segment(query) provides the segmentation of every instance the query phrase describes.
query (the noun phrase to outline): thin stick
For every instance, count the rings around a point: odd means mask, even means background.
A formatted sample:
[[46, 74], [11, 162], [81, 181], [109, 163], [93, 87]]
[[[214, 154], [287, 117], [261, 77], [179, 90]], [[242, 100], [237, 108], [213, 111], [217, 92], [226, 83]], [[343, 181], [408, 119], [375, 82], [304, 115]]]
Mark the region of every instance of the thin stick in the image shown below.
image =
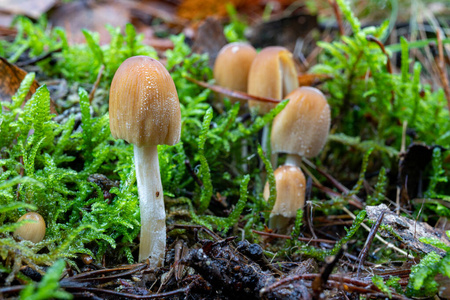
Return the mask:
[[[389, 248], [391, 248], [401, 254], [406, 256], [407, 258], [414, 259], [414, 257], [406, 252], [404, 250], [400, 249], [391, 243], [380, 237], [377, 233], [375, 237]], [[356, 216], [349, 210], [345, 207], [341, 208], [354, 219], [356, 219]], [[360, 225], [368, 231], [370, 231], [370, 229], [366, 224], [362, 223]]]
[[450, 110], [450, 87], [446, 72], [445, 65], [444, 57], [442, 40], [441, 35], [441, 31], [437, 29], [437, 37], [439, 57], [437, 65], [439, 73], [439, 74], [446, 97], [449, 110]]
[[333, 9], [338, 26], [339, 30], [341, 36], [344, 36], [345, 34], [344, 26], [343, 25], [342, 18], [339, 12], [339, 8], [335, 0], [328, 0], [328, 2]]
[[207, 88], [215, 92], [223, 94], [232, 97], [243, 100], [252, 100], [265, 102], [276, 103], [282, 102], [280, 100], [272, 98], [261, 97], [253, 95], [238, 91], [235, 91], [218, 86], [209, 84], [205, 82], [197, 80], [188, 76], [185, 76], [186, 79], [196, 84], [205, 88]]
[[377, 232], [379, 227], [381, 224], [384, 217], [385, 211], [382, 211], [376, 222], [372, 227], [370, 231], [363, 249], [360, 253], [359, 258], [359, 260], [357, 272], [357, 277], [359, 277], [360, 270], [366, 259], [369, 252], [370, 247]]
[[[402, 165], [404, 158], [406, 139], [406, 133], [408, 121], [407, 123], [406, 119], [403, 123], [402, 136], [401, 147], [399, 157], [399, 171], [400, 169], [401, 164]], [[399, 172], [398, 179], [397, 189], [396, 198], [396, 209], [397, 215], [400, 215], [400, 203], [401, 187], [400, 182], [401, 184], [401, 172]]]
[[95, 82], [91, 91], [89, 95], [89, 102], [92, 103], [96, 89], [97, 89], [101, 79], [103, 72], [105, 68], [104, 64], [103, 66], [102, 64], [98, 74]]
[[[291, 239], [292, 239], [291, 236], [267, 232], [262, 231], [252, 230], [252, 232], [258, 234], [258, 235], [267, 236], [274, 238]], [[330, 240], [324, 239], [320, 239], [308, 238], [298, 237], [298, 240], [306, 242], [315, 242], [332, 243], [336, 243], [337, 241]]]

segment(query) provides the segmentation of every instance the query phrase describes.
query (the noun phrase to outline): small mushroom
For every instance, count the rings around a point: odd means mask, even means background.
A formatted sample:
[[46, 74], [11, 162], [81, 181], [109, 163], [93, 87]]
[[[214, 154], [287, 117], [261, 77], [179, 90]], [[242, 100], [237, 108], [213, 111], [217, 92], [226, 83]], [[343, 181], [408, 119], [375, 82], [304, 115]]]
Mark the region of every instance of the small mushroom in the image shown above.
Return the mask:
[[[263, 97], [267, 97], [282, 100], [289, 93], [293, 90], [298, 87], [298, 79], [294, 61], [292, 57], [292, 53], [284, 47], [272, 46], [263, 49], [254, 59], [250, 69], [248, 81], [248, 94]], [[252, 112], [263, 116], [276, 106], [275, 104], [253, 100], [249, 100], [249, 107]], [[263, 129], [261, 142], [263, 151], [267, 151], [269, 125], [267, 124]], [[276, 157], [272, 157], [272, 161], [276, 160]]]
[[24, 240], [28, 240], [34, 243], [37, 243], [42, 241], [45, 235], [46, 230], [46, 226], [45, 222], [43, 218], [39, 213], [33, 212], [28, 212], [19, 218], [17, 222], [28, 220], [33, 222], [28, 223], [24, 224], [16, 229], [14, 233], [16, 237]]
[[300, 166], [301, 156], [309, 158], [316, 156], [321, 151], [325, 144], [328, 136], [330, 125], [330, 109], [326, 99], [321, 91], [312, 87], [302, 87], [296, 89], [286, 97], [290, 99], [287, 105], [275, 118], [272, 125], [271, 140], [272, 151], [275, 153], [288, 153], [286, 164], [291, 164]]
[[154, 59], [144, 56], [135, 56], [124, 61], [116, 72], [112, 81], [110, 92], [109, 107], [111, 133], [114, 137], [123, 139], [134, 145], [134, 157], [138, 190], [140, 202], [141, 228], [139, 262], [150, 258], [150, 267], [154, 268], [163, 265], [166, 241], [166, 229], [163, 190], [160, 175], [157, 146], [161, 144], [173, 145], [179, 142], [181, 129], [181, 117], [180, 106], [175, 85], [169, 73], [161, 63]]
[[[269, 225], [270, 228], [275, 229], [280, 233], [286, 233], [288, 230], [288, 225], [294, 221], [296, 216], [297, 210], [304, 207], [306, 186], [305, 177], [299, 167], [291, 165], [282, 165], [275, 170], [274, 173], [276, 184], [277, 197], [270, 216]], [[270, 195], [269, 183], [267, 182], [265, 186], [263, 196], [267, 201]]]
[[[249, 70], [252, 63], [257, 54], [256, 50], [249, 44], [240, 42], [236, 42], [225, 45], [220, 51], [216, 59], [213, 71], [215, 81], [216, 79], [216, 84], [225, 88], [237, 91], [247, 92]], [[234, 103], [240, 100], [232, 97], [230, 101]], [[220, 95], [219, 98], [223, 98]]]
[[[299, 86], [296, 68], [291, 52], [283, 47], [274, 46], [264, 48], [255, 58], [250, 68], [248, 83], [248, 94], [263, 97], [267, 97], [281, 100], [286, 98], [286, 95]], [[250, 109], [261, 115], [265, 114], [275, 107], [275, 104], [253, 100], [249, 100], [249, 105]]]

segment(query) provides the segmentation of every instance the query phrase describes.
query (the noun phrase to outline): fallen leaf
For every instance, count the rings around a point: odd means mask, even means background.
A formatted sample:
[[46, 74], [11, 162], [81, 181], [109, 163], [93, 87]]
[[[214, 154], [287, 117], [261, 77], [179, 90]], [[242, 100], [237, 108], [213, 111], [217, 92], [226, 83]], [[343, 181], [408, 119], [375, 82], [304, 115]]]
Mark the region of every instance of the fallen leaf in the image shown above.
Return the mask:
[[227, 41], [223, 33], [223, 28], [221, 22], [217, 18], [209, 17], [202, 22], [199, 26], [196, 34], [194, 43], [192, 47], [192, 51], [198, 53], [208, 53], [209, 57], [209, 64], [212, 68], [214, 64], [216, 58], [219, 52], [223, 46], [227, 44]]
[[303, 74], [298, 76], [299, 85], [302, 86], [314, 86], [319, 84], [326, 80], [331, 79], [332, 77], [328, 75], [324, 74]]
[[[28, 73], [20, 68], [14, 65], [9, 63], [5, 58], [0, 57], [0, 101], [11, 101], [11, 97], [16, 93], [22, 81]], [[41, 85], [35, 80], [32, 85], [28, 94], [25, 101], [29, 100], [38, 87]], [[50, 107], [51, 113], [56, 114], [55, 105], [51, 99]]]
[[130, 22], [130, 14], [128, 8], [118, 2], [94, 3], [83, 1], [77, 2], [65, 3], [51, 12], [49, 16], [49, 22], [55, 26], [63, 27], [66, 30], [69, 43], [73, 44], [78, 43], [85, 43], [85, 38], [81, 30], [83, 29], [87, 29], [93, 32], [98, 32], [100, 39], [100, 44], [107, 44], [110, 40], [110, 35], [105, 26], [105, 24], [109, 24], [114, 27], [119, 27], [123, 28], [126, 24]]

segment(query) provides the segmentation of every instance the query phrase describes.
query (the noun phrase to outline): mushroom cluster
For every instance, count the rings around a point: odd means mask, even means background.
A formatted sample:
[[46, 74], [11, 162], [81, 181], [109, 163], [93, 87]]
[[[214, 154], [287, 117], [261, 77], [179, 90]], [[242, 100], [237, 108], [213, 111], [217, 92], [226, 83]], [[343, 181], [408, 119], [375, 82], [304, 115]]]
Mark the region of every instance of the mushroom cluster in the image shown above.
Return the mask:
[[[272, 164], [277, 165], [277, 153], [287, 153], [285, 165], [278, 167], [274, 173], [276, 181], [277, 198], [270, 216], [269, 225], [280, 232], [285, 232], [289, 224], [295, 217], [298, 209], [303, 208], [305, 201], [305, 177], [300, 168], [302, 156], [310, 158], [316, 156], [321, 150], [326, 142], [330, 125], [330, 110], [326, 98], [318, 89], [310, 87], [299, 87], [297, 72], [291, 52], [282, 47], [275, 46], [264, 48], [258, 55], [250, 45], [238, 43], [232, 43], [224, 47], [220, 52], [214, 66], [214, 76], [218, 85], [238, 91], [245, 91], [245, 83], [247, 83], [247, 93], [255, 96], [279, 99], [289, 99], [289, 103], [276, 117], [273, 122], [271, 136]], [[272, 103], [267, 103], [254, 100], [249, 100], [249, 107], [253, 114], [264, 115], [276, 106]], [[261, 142], [263, 151], [267, 150], [269, 126], [265, 126]], [[263, 196], [267, 200], [269, 196], [269, 186], [266, 182]]]

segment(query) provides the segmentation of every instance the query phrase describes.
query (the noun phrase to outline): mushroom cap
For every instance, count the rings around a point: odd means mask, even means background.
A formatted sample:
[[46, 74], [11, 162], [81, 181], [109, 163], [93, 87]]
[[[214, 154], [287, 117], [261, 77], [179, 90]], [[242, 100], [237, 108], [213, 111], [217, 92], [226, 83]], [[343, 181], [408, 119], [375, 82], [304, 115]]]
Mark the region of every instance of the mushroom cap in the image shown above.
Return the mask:
[[168, 71], [158, 60], [145, 56], [134, 56], [125, 60], [117, 70], [111, 83], [109, 105], [110, 127], [112, 135], [116, 138], [123, 139], [139, 147], [163, 144], [174, 145], [179, 141], [181, 130], [181, 117], [180, 106], [175, 85]]
[[[216, 79], [216, 84], [225, 88], [237, 91], [247, 92], [248, 78], [250, 67], [257, 54], [256, 50], [249, 44], [240, 42], [236, 42], [225, 45], [220, 51], [216, 59], [213, 71], [215, 81]], [[240, 100], [234, 98], [230, 98], [231, 102], [233, 103]]]
[[326, 142], [330, 126], [330, 109], [326, 99], [322, 92], [315, 88], [311, 87], [302, 87], [296, 89], [285, 98], [291, 99], [287, 105], [275, 118], [272, 125], [271, 141], [272, 151], [275, 153], [286, 153], [300, 155], [308, 158], [316, 156], [322, 149]]
[[25, 224], [16, 229], [14, 233], [15, 236], [25, 240], [28, 240], [34, 243], [37, 243], [42, 241], [45, 235], [46, 230], [46, 226], [45, 222], [43, 218], [39, 213], [33, 212], [28, 212], [19, 218], [17, 222], [25, 220], [31, 220], [36, 222]]
[[[250, 69], [248, 81], [248, 94], [263, 97], [267, 97], [282, 100], [286, 95], [299, 86], [297, 73], [294, 61], [291, 52], [284, 47], [272, 46], [263, 49], [254, 59]], [[261, 115], [267, 113], [277, 105], [273, 103], [266, 103], [254, 100], [249, 100], [249, 106], [251, 110], [257, 111]]]
[[[276, 182], [277, 197], [270, 216], [277, 215], [281, 215], [286, 218], [295, 218], [298, 209], [303, 208], [305, 201], [305, 196], [306, 184], [305, 177], [301, 169], [293, 165], [282, 165], [275, 170], [274, 174]], [[264, 199], [268, 199], [270, 195], [269, 183], [266, 182], [263, 195]]]

